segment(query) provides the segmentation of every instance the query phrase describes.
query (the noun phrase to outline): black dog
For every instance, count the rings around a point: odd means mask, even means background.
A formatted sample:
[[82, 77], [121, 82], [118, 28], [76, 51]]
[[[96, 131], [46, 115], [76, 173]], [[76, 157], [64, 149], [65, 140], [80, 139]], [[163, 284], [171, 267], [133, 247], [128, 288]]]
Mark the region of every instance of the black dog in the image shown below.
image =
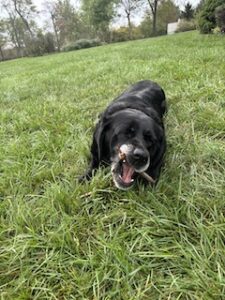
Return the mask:
[[[166, 144], [163, 121], [163, 116], [166, 110], [166, 104], [164, 91], [157, 83], [148, 80], [138, 82], [132, 86], [112, 102], [101, 115], [93, 136], [93, 140], [91, 148], [91, 163], [85, 175], [80, 178], [90, 180], [94, 172], [99, 168], [100, 164], [105, 166], [110, 165], [113, 178], [115, 185], [121, 189], [127, 189], [132, 186], [136, 179], [141, 178], [140, 172], [146, 172], [157, 183], [164, 155], [166, 148]], [[122, 153], [123, 157], [119, 154]]]

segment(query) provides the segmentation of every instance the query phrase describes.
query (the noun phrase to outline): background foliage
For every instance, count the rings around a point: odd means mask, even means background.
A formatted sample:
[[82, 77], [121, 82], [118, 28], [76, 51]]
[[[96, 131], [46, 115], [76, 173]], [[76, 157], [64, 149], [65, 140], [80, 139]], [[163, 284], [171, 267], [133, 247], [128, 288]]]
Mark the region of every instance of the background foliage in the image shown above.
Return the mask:
[[224, 0], [205, 0], [205, 1], [203, 4], [202, 9], [199, 13], [198, 18], [198, 22], [199, 28], [201, 33], [211, 33], [212, 31], [216, 26], [216, 8], [223, 4], [224, 4]]
[[[223, 32], [225, 25], [223, 0], [202, 0], [195, 9], [188, 1], [181, 7], [177, 6], [174, 0], [98, 0], [77, 0], [78, 6], [75, 7], [70, 0], [55, 0], [53, 1], [43, 0], [43, 8], [39, 12], [31, 0], [2, 0], [0, 7], [0, 60], [18, 57], [29, 56], [37, 56], [67, 49], [72, 49], [77, 42], [81, 45], [80, 40], [91, 40], [85, 44], [92, 45], [92, 41], [97, 39], [104, 43], [109, 43], [149, 37], [167, 34], [167, 24], [173, 22], [177, 22], [179, 18], [182, 20], [177, 31], [183, 31], [195, 29], [196, 26], [203, 33], [212, 33], [214, 28], [217, 27], [217, 32]], [[138, 23], [136, 17], [141, 16]], [[43, 22], [36, 22], [40, 18]]]

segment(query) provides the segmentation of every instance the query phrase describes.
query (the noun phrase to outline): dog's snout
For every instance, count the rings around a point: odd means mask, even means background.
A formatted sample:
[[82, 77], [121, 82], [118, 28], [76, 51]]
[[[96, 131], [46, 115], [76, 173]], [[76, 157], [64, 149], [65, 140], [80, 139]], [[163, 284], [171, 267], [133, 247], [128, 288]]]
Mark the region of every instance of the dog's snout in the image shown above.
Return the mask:
[[145, 151], [139, 148], [136, 148], [133, 153], [133, 156], [135, 160], [140, 162], [145, 163], [148, 161], [148, 156]]

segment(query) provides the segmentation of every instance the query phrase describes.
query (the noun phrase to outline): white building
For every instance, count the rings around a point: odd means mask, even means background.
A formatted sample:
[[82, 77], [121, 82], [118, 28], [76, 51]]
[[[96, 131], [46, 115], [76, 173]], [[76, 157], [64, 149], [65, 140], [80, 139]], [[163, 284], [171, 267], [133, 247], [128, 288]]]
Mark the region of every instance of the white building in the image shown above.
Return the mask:
[[173, 34], [176, 32], [178, 25], [180, 21], [180, 19], [177, 20], [179, 21], [172, 23], [168, 23], [167, 26], [167, 33], [168, 35]]

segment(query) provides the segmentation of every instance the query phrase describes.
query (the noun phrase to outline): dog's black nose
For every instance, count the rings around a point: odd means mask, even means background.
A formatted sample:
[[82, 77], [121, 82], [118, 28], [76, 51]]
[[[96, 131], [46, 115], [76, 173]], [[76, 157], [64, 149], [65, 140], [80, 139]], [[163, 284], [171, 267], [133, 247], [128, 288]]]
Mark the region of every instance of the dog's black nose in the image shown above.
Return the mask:
[[140, 162], [147, 163], [148, 159], [148, 154], [147, 156], [146, 152], [139, 148], [136, 148], [133, 153], [133, 156], [135, 160]]

